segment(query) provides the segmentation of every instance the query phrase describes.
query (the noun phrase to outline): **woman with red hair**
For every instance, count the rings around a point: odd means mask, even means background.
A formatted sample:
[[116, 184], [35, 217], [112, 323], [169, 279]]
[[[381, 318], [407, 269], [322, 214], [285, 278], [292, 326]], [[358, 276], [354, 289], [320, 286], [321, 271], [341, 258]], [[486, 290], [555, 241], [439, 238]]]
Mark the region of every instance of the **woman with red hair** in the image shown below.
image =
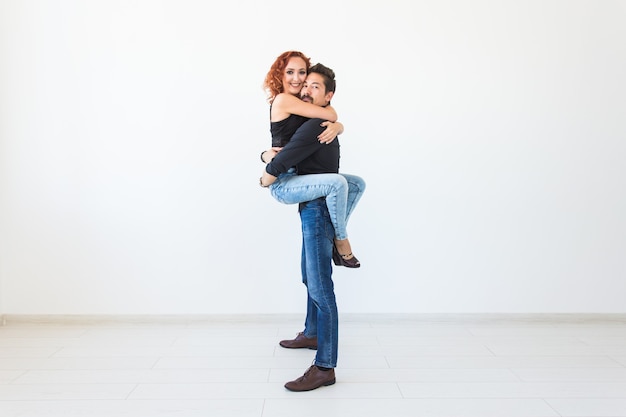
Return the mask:
[[[337, 121], [337, 114], [330, 104], [323, 106], [301, 100], [299, 96], [311, 67], [309, 58], [299, 51], [287, 51], [277, 57], [266, 76], [264, 84], [270, 106], [270, 125], [272, 137], [272, 149], [261, 153], [262, 162], [268, 163], [289, 141], [298, 128], [308, 119], [317, 118], [325, 120], [321, 125], [327, 128], [318, 136], [319, 143], [330, 144], [343, 130], [343, 125]], [[365, 182], [359, 177], [353, 175], [329, 173], [321, 174], [298, 175], [292, 167], [288, 172], [279, 175], [273, 183], [269, 185], [272, 196], [281, 203], [294, 204], [313, 200], [325, 196], [335, 234], [336, 256], [333, 257], [335, 264], [353, 268], [361, 267], [358, 259], [353, 255], [346, 228], [347, 220], [360, 198], [365, 188]], [[326, 71], [324, 77], [331, 78], [333, 87], [329, 98], [334, 92], [334, 72], [325, 67]]]

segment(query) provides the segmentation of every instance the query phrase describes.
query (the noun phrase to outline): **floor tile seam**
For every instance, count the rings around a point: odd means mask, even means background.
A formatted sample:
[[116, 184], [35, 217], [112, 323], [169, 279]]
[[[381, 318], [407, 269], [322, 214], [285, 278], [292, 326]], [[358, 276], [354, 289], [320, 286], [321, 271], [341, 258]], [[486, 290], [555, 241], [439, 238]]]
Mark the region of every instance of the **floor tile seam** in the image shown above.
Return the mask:
[[[566, 400], [571, 401], [577, 401], [581, 400], [586, 401], [622, 400], [626, 401], [626, 397], [616, 397], [612, 396], [608, 397], [590, 397], [568, 396], [545, 396], [541, 395], [535, 396], [486, 396], [482, 395], [470, 396], [440, 396], [436, 395], [422, 396], [411, 396], [403, 394], [403, 399], [408, 400], [530, 400], [547, 402], [551, 400], [558, 401]], [[378, 397], [381, 398], [389, 398], [387, 397]], [[368, 397], [372, 399], [376, 397]]]
[[112, 396], [104, 398], [102, 397], [92, 397], [94, 398], [80, 396], [80, 397], [71, 398], [73, 397], [63, 398], [26, 398], [13, 400], [13, 399], [8, 400], [4, 400], [0, 399], [0, 405], [4, 402], [8, 403], [17, 402], [24, 402], [47, 401], [68, 401], [72, 402], [79, 401], [84, 401], [88, 402], [97, 401], [128, 401], [121, 396]]
[[160, 368], [157, 368], [158, 363], [161, 361], [162, 357], [153, 358], [153, 360], [152, 365], [147, 368], [139, 368], [142, 370], [156, 370]]
[[[520, 381], [518, 382], [533, 382], [531, 381], [527, 381], [514, 370], [519, 369], [523, 369], [521, 368], [508, 368], [507, 370], [516, 378]], [[575, 368], [570, 368], [573, 369], [577, 369]], [[562, 369], [561, 367], [560, 369]]]
[[387, 368], [380, 368], [383, 369], [394, 369], [391, 365], [391, 364], [389, 360], [389, 356], [388, 355], [384, 355], [383, 357], [385, 362], [387, 366]]
[[262, 381], [248, 382], [226, 381], [215, 381], [211, 382], [140, 382], [135, 385], [142, 387], [169, 386], [193, 386], [197, 387], [202, 386], [212, 386], [216, 385], [225, 386], [248, 385], [253, 385], [257, 386], [282, 384], [282, 382], [276, 381]]
[[[567, 400], [570, 401], [612, 401], [617, 400], [621, 402], [626, 402], [626, 397], [558, 397], [550, 396], [548, 397], [544, 397], [544, 401], [552, 401], [550, 400], [559, 401]], [[625, 412], [626, 415], [626, 409]]]
[[621, 357], [621, 355], [609, 355], [608, 358], [620, 365], [622, 368], [626, 368], [626, 361], [622, 362], [623, 361], [619, 359], [617, 359]]
[[[65, 324], [69, 327], [79, 327], [85, 325], [98, 324], [115, 327], [142, 326], [152, 326], [156, 323], [171, 326], [187, 327], [202, 324], [208, 325], [217, 323], [240, 324], [270, 324], [302, 320], [301, 313], [272, 313], [260, 314], [244, 313], [238, 314], [232, 313], [216, 314], [205, 314], [5, 314], [1, 316], [8, 326], [23, 324], [30, 327], [41, 324]], [[389, 322], [406, 324], [415, 323], [441, 324], [454, 323], [461, 323], [469, 325], [481, 324], [517, 324], [526, 325], [550, 323], [579, 325], [583, 324], [606, 325], [621, 324], [626, 323], [626, 314], [622, 313], [351, 313], [345, 312], [340, 315], [346, 323], [354, 322], [375, 325], [385, 324]]]
[[491, 353], [491, 356], [496, 357], [498, 356], [496, 352], [487, 344], [482, 344], [482, 347], [486, 350]]
[[[376, 398], [370, 397], [365, 398], [363, 397], [324, 397], [318, 396], [314, 398], [292, 398], [279, 397], [281, 398], [269, 397], [265, 399], [272, 401], [292, 401], [296, 400], [305, 401], [346, 401], [369, 402], [375, 402], [384, 401], [386, 405], [389, 402], [411, 403], [428, 402], [435, 402], [447, 404], [453, 401], [463, 402], [467, 403], [472, 402], [500, 402], [498, 401], [545, 403], [545, 398], [530, 397], [528, 398], [519, 397], [493, 398], [488, 397], [482, 398], [454, 397], [432, 397], [410, 398], [386, 398], [380, 397]], [[326, 387], [321, 389], [330, 389]]]
[[[46, 383], [24, 384], [18, 386], [35, 385], [99, 385], [133, 385], [135, 384], [143, 386], [170, 385], [170, 386], [181, 385], [189, 386], [216, 385], [270, 385], [281, 384], [281, 381], [259, 381], [250, 382], [232, 381], [190, 382], [143, 382], [97, 383], [84, 383], [80, 382], [72, 383]], [[421, 383], [419, 382], [395, 381], [350, 381], [342, 380], [339, 376], [337, 379], [337, 383], [348, 385], [389, 385], [401, 383]]]
[[[217, 352], [213, 353], [205, 354], [200, 353], [196, 354], [164, 354], [147, 356], [141, 355], [110, 355], [106, 356], [102, 355], [78, 355], [56, 356], [52, 357], [46, 356], [28, 357], [18, 356], [6, 357], [3, 359], [27, 359], [31, 358], [54, 359], [93, 359], [97, 360], [108, 359], [151, 358], [166, 359], [180, 359], [199, 360], [222, 359], [226, 360], [231, 359], [244, 359], [257, 358], [261, 359], [280, 358], [288, 358], [291, 356], [285, 355], [279, 355], [269, 354], [262, 356], [252, 353], [248, 355], [239, 353], [225, 354], [222, 352]], [[366, 355], [369, 356], [377, 356], [375, 355]]]
[[544, 404], [551, 409], [560, 417], [564, 417], [563, 414], [558, 411], [553, 405], [548, 402], [548, 400], [544, 398], [543, 401]]
[[401, 382], [396, 381], [395, 384], [396, 388], [403, 399], [408, 399], [403, 391], [401, 386]]
[[63, 356], [57, 356], [67, 348], [66, 346], [59, 346], [54, 352], [47, 356], [45, 357], [50, 358], [54, 358], [61, 357]]
[[[334, 393], [327, 396], [320, 394], [321, 390], [333, 389], [326, 387], [321, 387], [315, 390], [316, 393], [311, 395], [307, 398], [302, 397], [311, 393], [292, 393], [288, 391], [283, 387], [282, 390], [285, 391], [281, 394], [277, 393], [276, 396], [266, 396], [250, 397], [232, 396], [210, 397], [192, 397], [155, 399], [151, 398], [130, 398], [127, 400], [121, 400], [129, 403], [136, 402], [175, 401], [247, 401], [261, 400], [264, 401], [319, 401], [361, 401], [365, 400], [384, 401], [410, 401], [415, 400], [409, 398], [405, 399], [401, 397], [388, 397], [383, 396], [377, 397], [367, 396], [369, 397], [351, 396], [338, 396]], [[289, 398], [285, 395], [290, 395], [295, 398]], [[3, 402], [0, 399], [0, 404]]]
[[16, 370], [11, 370], [8, 372], [14, 371], [18, 373], [18, 375], [11, 378], [4, 384], [0, 384], [1, 385], [18, 385], [20, 384], [16, 382], [22, 378], [26, 375], [32, 370], [28, 369], [14, 369]]
[[[466, 357], [470, 358], [474, 357], [505, 358], [572, 358], [599, 358], [615, 360], [611, 356], [613, 355], [601, 354], [549, 354], [545, 353], [537, 354], [531, 354], [528, 353], [524, 354], [496, 354], [492, 356], [482, 355], [465, 355], [461, 354], [449, 355], [420, 355], [418, 356], [443, 357]], [[407, 357], [413, 357], [411, 356], [404, 356]], [[624, 366], [621, 363], [620, 366]]]
[[[465, 398], [474, 398], [497, 399], [507, 398], [514, 399], [523, 398], [546, 399], [550, 398], [557, 399], [579, 399], [600, 400], [604, 399], [609, 400], [626, 400], [626, 393], [618, 395], [594, 396], [562, 395], [542, 395], [540, 394], [528, 396], [490, 395], [484, 396], [485, 395], [467, 396], [463, 397], [439, 395], [421, 396], [406, 396], [406, 398], [448, 398], [452, 399]], [[399, 383], [401, 389], [403, 385], [407, 385], [407, 389], [414, 383]], [[436, 385], [433, 383], [429, 383], [426, 385]], [[441, 385], [448, 385], [448, 383], [441, 383]]]
[[[432, 395], [428, 396], [407, 396], [403, 399], [410, 400], [440, 400], [447, 401], [451, 400], [455, 401], [472, 400], [482, 400], [480, 401], [489, 400], [516, 400], [543, 401], [548, 397], [540, 396], [472, 396], [441, 396]], [[571, 399], [574, 397], [565, 397], [563, 398], [554, 398], [557, 399]], [[573, 398], [578, 399], [578, 396]]]
[[[602, 368], [625, 368], [625, 365], [609, 355], [567, 355], [549, 354], [533, 355], [529, 354], [519, 355], [470, 355], [456, 354], [438, 355], [428, 354], [420, 355], [393, 354], [389, 355], [381, 355], [386, 358], [395, 359], [462, 359], [496, 359], [501, 360], [554, 359], [586, 359], [590, 360], [607, 359], [615, 365], [611, 366], [605, 366]], [[378, 355], [370, 355], [373, 357]]]
[[28, 388], [37, 387], [48, 387], [53, 386], [61, 388], [76, 387], [94, 386], [109, 387], [117, 387], [126, 386], [128, 387], [135, 386], [142, 383], [132, 382], [63, 382], [33, 382], [31, 383], [9, 384], [0, 384], [0, 387], [8, 387], [24, 389]]
[[124, 400], [128, 400], [137, 389], [138, 388], [140, 384], [136, 383], [134, 386], [128, 393], [125, 397]]
[[[11, 404], [17, 404], [22, 403], [25, 405], [39, 404], [56, 403], [68, 403], [68, 405], [78, 402], [83, 402], [96, 403], [99, 405], [108, 403], [119, 404], [146, 403], [146, 402], [153, 403], [167, 403], [178, 402], [182, 400], [170, 399], [154, 399], [150, 400], [140, 399], [84, 399], [46, 399], [24, 400], [20, 399], [14, 400], [0, 400], [0, 406], [4, 403]], [[211, 399], [207, 401], [226, 401], [230, 402], [247, 401], [257, 401], [262, 399], [260, 398], [228, 398], [226, 399]], [[192, 400], [185, 400], [184, 401], [199, 401], [204, 402], [208, 399]]]
[[[322, 396], [318, 390], [314, 397], [310, 398], [304, 398], [297, 393], [293, 395], [295, 398], [289, 398], [284, 396], [284, 392], [281, 396], [259, 397], [221, 397], [209, 398], [205, 397], [191, 398], [130, 398], [126, 399], [120, 398], [49, 398], [0, 400], [0, 404], [5, 403], [56, 403], [95, 402], [102, 403], [106, 402], [125, 403], [186, 401], [234, 401], [257, 400], [290, 401], [296, 400], [325, 401], [391, 401], [414, 402], [433, 400], [444, 402], [451, 400], [461, 401], [488, 400], [529, 400], [536, 401], [542, 399], [536, 398], [474, 398], [460, 397], [456, 398], [448, 397], [431, 397], [409, 398], [399, 397], [395, 398], [385, 397], [370, 397], [365, 398], [357, 396], [352, 396], [338, 397], [334, 394], [331, 396]], [[333, 389], [326, 387], [322, 387], [322, 389]], [[564, 400], [559, 398], [554, 398], [554, 400]], [[595, 398], [591, 398], [587, 400], [595, 400]]]
[[[225, 384], [240, 383], [242, 382], [228, 381], [222, 381], [216, 380], [197, 382], [199, 381], [177, 381], [173, 382], [161, 381], [149, 381], [142, 379], [137, 379], [133, 380], [106, 381], [88, 380], [60, 381], [35, 381], [27, 382], [11, 381], [4, 383], [0, 383], [0, 387], [5, 386], [26, 387], [31, 386], [58, 385], [116, 385], [129, 384], [152, 385], [182, 385], [205, 384]], [[269, 377], [266, 379], [249, 382], [255, 384], [268, 383], [272, 383]]]

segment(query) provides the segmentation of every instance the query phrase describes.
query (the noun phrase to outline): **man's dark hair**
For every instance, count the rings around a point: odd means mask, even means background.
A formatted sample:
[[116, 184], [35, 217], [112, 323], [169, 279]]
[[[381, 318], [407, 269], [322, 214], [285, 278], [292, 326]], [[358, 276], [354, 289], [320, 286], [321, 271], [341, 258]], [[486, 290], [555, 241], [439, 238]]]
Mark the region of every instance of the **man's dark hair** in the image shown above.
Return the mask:
[[317, 63], [309, 68], [309, 73], [316, 73], [320, 74], [324, 78], [324, 82], [326, 90], [326, 93], [331, 92], [335, 92], [336, 87], [335, 74], [333, 70], [327, 67], [320, 63]]

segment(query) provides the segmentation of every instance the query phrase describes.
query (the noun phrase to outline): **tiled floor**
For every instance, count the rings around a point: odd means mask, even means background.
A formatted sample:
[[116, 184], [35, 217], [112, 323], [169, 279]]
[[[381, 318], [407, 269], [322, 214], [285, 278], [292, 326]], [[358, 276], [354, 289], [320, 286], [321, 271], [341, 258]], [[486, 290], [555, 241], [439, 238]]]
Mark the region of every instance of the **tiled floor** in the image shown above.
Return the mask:
[[282, 388], [284, 383], [301, 375], [310, 364], [315, 352], [310, 350], [289, 350], [278, 347], [277, 340], [293, 337], [301, 328], [302, 317], [289, 316], [247, 317], [86, 320], [67, 319], [43, 322], [8, 317], [8, 324], [0, 328], [0, 417], [80, 417], [105, 416], [154, 417], [166, 416], [265, 417], [328, 417], [339, 416], [380, 417], [552, 417], [626, 417], [626, 316], [522, 316], [342, 316], [340, 324], [340, 351], [337, 384], [306, 393], [291, 393]]

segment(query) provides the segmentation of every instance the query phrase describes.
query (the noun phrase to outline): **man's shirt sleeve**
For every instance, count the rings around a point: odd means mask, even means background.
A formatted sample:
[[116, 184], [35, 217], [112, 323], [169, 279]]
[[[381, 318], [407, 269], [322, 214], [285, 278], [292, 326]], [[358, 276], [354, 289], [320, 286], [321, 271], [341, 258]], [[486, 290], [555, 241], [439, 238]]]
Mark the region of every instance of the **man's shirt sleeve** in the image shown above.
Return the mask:
[[302, 124], [294, 134], [289, 142], [273, 159], [266, 167], [266, 172], [277, 177], [281, 174], [287, 172], [290, 168], [295, 166], [317, 151], [320, 147], [324, 145], [319, 142], [317, 137], [325, 128], [319, 125], [325, 120], [317, 118], [311, 119]]

